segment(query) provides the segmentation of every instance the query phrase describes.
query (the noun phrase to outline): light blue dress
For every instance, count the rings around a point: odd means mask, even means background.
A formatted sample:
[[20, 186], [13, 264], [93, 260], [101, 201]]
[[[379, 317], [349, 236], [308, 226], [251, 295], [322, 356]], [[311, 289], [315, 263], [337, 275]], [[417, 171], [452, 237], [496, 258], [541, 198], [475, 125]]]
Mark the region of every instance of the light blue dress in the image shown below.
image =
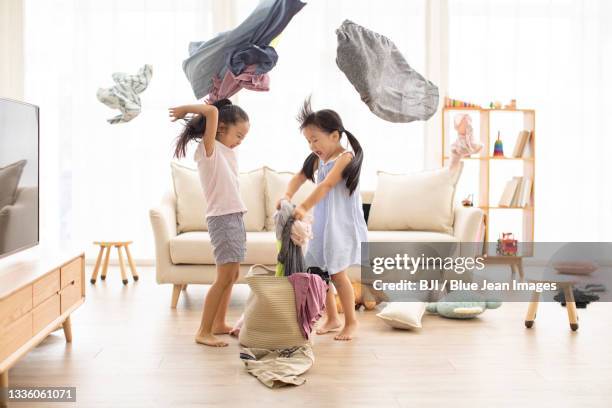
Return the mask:
[[[310, 242], [305, 257], [306, 267], [315, 266], [327, 271], [331, 275], [346, 270], [350, 265], [361, 265], [361, 242], [367, 242], [367, 228], [364, 217], [359, 185], [350, 196], [344, 178], [334, 186], [321, 201], [316, 204], [314, 209], [313, 238]], [[337, 158], [324, 163], [320, 159], [316, 178], [317, 184], [321, 183], [330, 172]]]

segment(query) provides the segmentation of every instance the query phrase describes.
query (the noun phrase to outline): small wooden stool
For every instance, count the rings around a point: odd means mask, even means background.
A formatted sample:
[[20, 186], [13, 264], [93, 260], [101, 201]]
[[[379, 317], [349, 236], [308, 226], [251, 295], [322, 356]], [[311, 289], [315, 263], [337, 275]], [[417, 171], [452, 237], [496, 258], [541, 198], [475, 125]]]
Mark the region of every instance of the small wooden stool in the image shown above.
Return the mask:
[[[569, 323], [572, 331], [577, 331], [579, 327], [578, 322], [578, 318], [575, 301], [573, 293], [573, 282], [556, 282], [559, 288], [563, 290], [564, 294]], [[525, 320], [525, 326], [530, 329], [533, 326], [536, 315], [539, 302], [540, 293], [533, 291]], [[551, 282], [549, 281], [541, 281], [529, 280], [532, 282]]]
[[95, 284], [104, 251], [106, 250], [106, 253], [102, 270], [101, 279], [105, 280], [106, 278], [110, 255], [112, 247], [116, 247], [119, 257], [119, 263], [122, 277], [122, 281], [124, 285], [128, 283], [125, 268], [124, 261], [121, 248], [123, 248], [127, 256], [131, 271], [134, 281], [138, 281], [139, 277], [136, 270], [129, 248], [132, 241], [119, 241], [113, 242], [101, 241], [97, 241], [93, 243], [100, 246], [100, 250], [96, 262], [90, 282]]

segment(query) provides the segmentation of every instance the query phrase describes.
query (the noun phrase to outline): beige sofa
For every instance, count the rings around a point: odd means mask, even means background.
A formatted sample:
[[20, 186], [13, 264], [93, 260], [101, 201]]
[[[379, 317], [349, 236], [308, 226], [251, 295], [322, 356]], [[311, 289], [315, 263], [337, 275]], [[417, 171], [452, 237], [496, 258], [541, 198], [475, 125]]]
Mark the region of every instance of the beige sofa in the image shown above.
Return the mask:
[[[454, 188], [460, 173], [449, 176], [445, 170], [407, 175], [395, 175], [380, 173], [376, 192], [361, 192], [364, 204], [371, 204], [368, 225], [368, 241], [373, 242], [473, 242], [482, 230], [483, 214], [480, 209], [454, 206]], [[156, 277], [158, 284], [173, 284], [172, 308], [176, 307], [182, 286], [189, 284], [212, 284], [216, 273], [213, 254], [204, 216], [206, 205], [196, 170], [173, 162], [172, 168], [174, 188], [164, 196], [159, 206], [150, 210], [150, 218], [155, 239], [156, 253]], [[241, 283], [247, 269], [254, 264], [275, 265], [277, 256], [273, 218], [275, 202], [283, 195], [292, 173], [280, 173], [268, 168], [264, 168], [240, 175], [241, 195], [248, 209], [245, 219], [247, 234], [247, 252], [245, 261], [241, 268]], [[300, 203], [315, 187], [309, 181], [294, 197], [294, 201]], [[360, 267], [351, 267], [348, 272], [352, 280], [360, 280]]]

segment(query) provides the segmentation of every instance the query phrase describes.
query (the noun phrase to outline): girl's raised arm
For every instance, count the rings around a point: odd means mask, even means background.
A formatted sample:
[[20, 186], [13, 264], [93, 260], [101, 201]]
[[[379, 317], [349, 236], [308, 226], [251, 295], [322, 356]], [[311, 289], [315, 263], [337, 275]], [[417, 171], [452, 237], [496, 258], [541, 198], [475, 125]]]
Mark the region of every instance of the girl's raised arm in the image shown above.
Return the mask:
[[185, 105], [168, 109], [172, 121], [184, 118], [188, 113], [199, 114], [204, 117], [206, 126], [202, 138], [207, 157], [211, 156], [214, 150], [214, 144], [216, 137], [218, 122], [218, 109], [214, 105], [206, 104], [199, 104], [195, 105]]

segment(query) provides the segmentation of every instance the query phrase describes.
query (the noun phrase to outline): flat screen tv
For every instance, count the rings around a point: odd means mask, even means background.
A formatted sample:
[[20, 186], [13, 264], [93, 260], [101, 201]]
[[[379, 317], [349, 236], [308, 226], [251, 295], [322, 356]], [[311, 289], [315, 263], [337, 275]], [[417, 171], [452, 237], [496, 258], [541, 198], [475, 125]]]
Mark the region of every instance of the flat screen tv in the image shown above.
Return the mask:
[[0, 258], [39, 244], [39, 108], [33, 105], [12, 100], [0, 98]]

